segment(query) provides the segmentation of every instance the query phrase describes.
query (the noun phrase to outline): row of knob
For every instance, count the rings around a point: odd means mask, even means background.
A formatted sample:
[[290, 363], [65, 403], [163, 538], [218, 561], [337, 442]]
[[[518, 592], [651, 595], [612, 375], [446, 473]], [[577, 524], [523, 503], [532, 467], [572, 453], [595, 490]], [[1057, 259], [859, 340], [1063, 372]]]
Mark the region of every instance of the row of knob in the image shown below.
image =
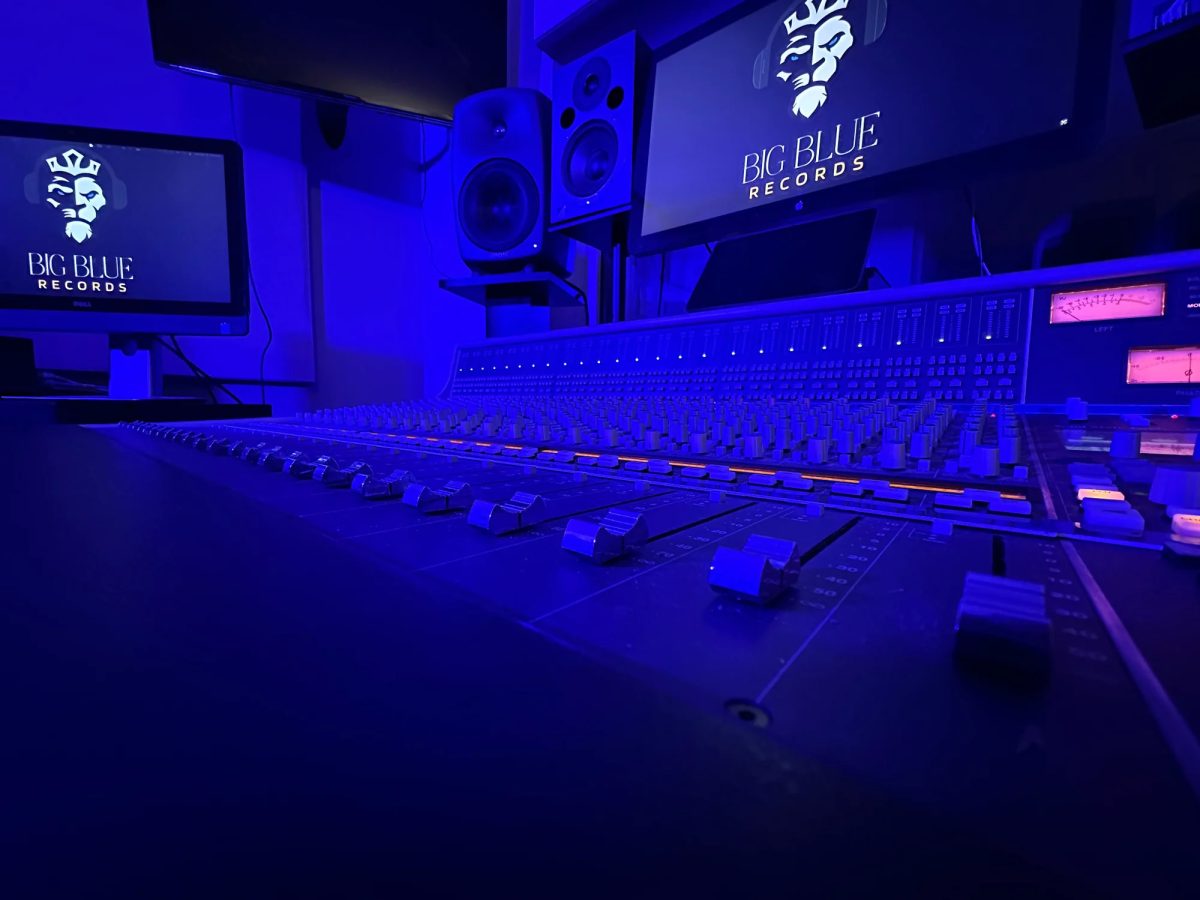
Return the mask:
[[[873, 380], [860, 381], [853, 379], [845, 381], [823, 379], [720, 385], [720, 392], [736, 391], [739, 396], [758, 399], [827, 400], [842, 398], [858, 401], [885, 399], [906, 402], [932, 399], [942, 401], [1013, 401], [1018, 397], [1012, 378], [998, 378], [993, 389], [990, 378], [968, 379], [970, 387], [960, 378], [940, 379], [930, 378], [923, 388], [917, 379], [891, 380], [880, 383]], [[579, 386], [522, 381], [521, 386], [529, 394], [569, 394], [575, 396], [607, 397], [619, 388], [628, 396], [684, 397], [717, 393], [718, 386], [708, 379], [692, 378], [679, 380], [652, 380]], [[513, 385], [489, 382], [455, 389], [455, 398], [488, 397], [505, 394]]]
[[[967, 354], [930, 354], [927, 359], [923, 355], [878, 357], [856, 356], [845, 359], [798, 360], [776, 363], [721, 365], [713, 364], [699, 368], [692, 367], [672, 369], [670, 373], [694, 374], [698, 372], [762, 373], [806, 371], [810, 369], [875, 368], [879, 367], [966, 364], [972, 361], [976, 364], [1016, 363], [1018, 359], [1017, 351]], [[472, 358], [458, 368], [459, 373], [545, 369], [557, 373], [559, 366], [573, 372], [576, 366], [585, 367], [588, 359], [548, 361], [528, 361], [480, 360]], [[708, 359], [710, 355], [707, 351], [701, 351], [699, 359]], [[603, 365], [605, 357], [595, 359], [595, 365]], [[636, 355], [629, 361], [640, 363], [643, 359]], [[613, 358], [613, 364], [621, 364], [621, 358]], [[681, 361], [684, 357], [677, 353], [675, 361]], [[653, 360], [662, 363], [661, 353]], [[608, 374], [621, 375], [619, 371]], [[729, 356], [737, 357], [736, 351]]]
[[[843, 399], [826, 402], [809, 400], [791, 401], [718, 400], [707, 398], [668, 401], [657, 397], [618, 401], [595, 398], [527, 398], [493, 397], [475, 404], [456, 402], [433, 405], [429, 402], [326, 410], [304, 414], [300, 420], [311, 424], [369, 429], [405, 429], [411, 432], [489, 440], [521, 440], [560, 446], [724, 456], [753, 460], [769, 457], [820, 465], [829, 462], [858, 463], [896, 471], [931, 459], [957, 411], [929, 400], [905, 408], [884, 399], [857, 405]], [[1012, 411], [1004, 410], [997, 448], [984, 447], [971, 460], [986, 409], [977, 406], [960, 450], [964, 468], [985, 478], [1000, 475], [1000, 466], [1017, 465], [1020, 457], [1020, 444]]]

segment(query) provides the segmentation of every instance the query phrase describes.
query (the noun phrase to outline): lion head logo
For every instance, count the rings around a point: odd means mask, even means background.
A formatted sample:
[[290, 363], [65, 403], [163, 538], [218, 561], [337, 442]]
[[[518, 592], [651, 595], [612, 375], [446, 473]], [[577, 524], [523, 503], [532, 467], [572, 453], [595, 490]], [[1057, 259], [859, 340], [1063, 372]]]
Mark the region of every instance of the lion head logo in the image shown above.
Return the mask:
[[[846, 14], [851, 0], [803, 0], [803, 7], [785, 6], [783, 15], [773, 27], [766, 46], [759, 54], [754, 66], [754, 85], [763, 89], [773, 82], [787, 85], [792, 90], [791, 111], [794, 116], [810, 117], [828, 100], [830, 83], [835, 76], [844, 57], [860, 39]], [[866, 22], [860, 24], [865, 33], [861, 37], [862, 43], [871, 44], [880, 37], [886, 24], [888, 0], [866, 0]]]
[[828, 98], [827, 84], [836, 74], [840, 61], [855, 43], [850, 23], [840, 13], [848, 7], [849, 0], [806, 0], [806, 15], [793, 12], [785, 19], [786, 41], [779, 55], [775, 78], [790, 84], [795, 94], [792, 106], [793, 114], [809, 118]]
[[95, 160], [88, 160], [79, 150], [69, 149], [62, 153], [61, 160], [57, 157], [47, 158], [46, 163], [53, 176], [46, 189], [48, 195], [45, 199], [49, 205], [60, 212], [66, 221], [65, 234], [79, 244], [93, 236], [92, 226], [101, 210], [107, 205], [106, 196], [97, 179], [102, 164]]

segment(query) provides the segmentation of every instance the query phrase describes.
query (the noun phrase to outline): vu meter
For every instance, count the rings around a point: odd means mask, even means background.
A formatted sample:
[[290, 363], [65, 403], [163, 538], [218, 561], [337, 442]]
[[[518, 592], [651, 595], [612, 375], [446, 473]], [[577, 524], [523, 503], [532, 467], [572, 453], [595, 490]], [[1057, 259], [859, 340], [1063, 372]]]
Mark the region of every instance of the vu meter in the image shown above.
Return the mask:
[[1183, 346], [1179, 347], [1133, 348], [1129, 351], [1126, 383], [1131, 384], [1159, 384], [1200, 383], [1200, 346]]
[[1050, 324], [1104, 321], [1108, 320], [1163, 316], [1165, 309], [1166, 284], [1154, 283], [1052, 293], [1050, 299]]

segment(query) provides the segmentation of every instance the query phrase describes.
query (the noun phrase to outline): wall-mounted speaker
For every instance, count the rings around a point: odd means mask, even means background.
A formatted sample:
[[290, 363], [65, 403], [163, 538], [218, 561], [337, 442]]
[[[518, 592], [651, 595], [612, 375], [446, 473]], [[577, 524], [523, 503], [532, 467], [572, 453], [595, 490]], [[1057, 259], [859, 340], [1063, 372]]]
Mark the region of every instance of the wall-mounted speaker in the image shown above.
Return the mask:
[[555, 71], [553, 92], [551, 222], [557, 228], [630, 210], [633, 198], [633, 163], [636, 126], [649, 55], [635, 33], [631, 32]]
[[547, 150], [550, 121], [550, 102], [540, 91], [504, 87], [464, 98], [455, 108], [451, 150], [457, 230], [461, 257], [474, 271], [482, 273], [506, 272], [539, 267], [559, 272], [566, 271], [567, 238], [548, 234], [548, 165]]
[[[1152, 32], [1128, 42], [1124, 49], [1125, 63], [1144, 126], [1151, 129], [1200, 114], [1200, 78], [1196, 77], [1196, 60], [1200, 53], [1200, 9], [1158, 27]], [[1163, 6], [1182, 7], [1178, 3]]]

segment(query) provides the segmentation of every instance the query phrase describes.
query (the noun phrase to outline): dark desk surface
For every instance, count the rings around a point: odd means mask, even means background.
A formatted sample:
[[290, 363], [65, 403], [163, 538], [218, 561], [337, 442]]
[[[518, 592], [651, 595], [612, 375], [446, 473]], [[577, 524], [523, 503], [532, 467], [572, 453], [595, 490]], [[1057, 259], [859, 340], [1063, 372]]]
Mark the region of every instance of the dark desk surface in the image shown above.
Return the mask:
[[826, 767], [790, 755], [762, 732], [656, 691], [414, 577], [384, 571], [296, 521], [76, 426], [2, 431], [0, 661], [4, 684], [0, 837], [4, 893], [9, 897], [517, 895], [847, 894], [961, 896], [981, 884], [1040, 884], [1031, 894], [1052, 893], [1056, 877], [992, 849], [990, 844]]
[[124, 421], [174, 421], [199, 417], [210, 419], [241, 418], [271, 415], [271, 406], [260, 404], [212, 404], [200, 398], [188, 397], [163, 397], [137, 400], [85, 395], [71, 396], [49, 394], [42, 396], [0, 396], [0, 427], [13, 427], [59, 423], [72, 424], [114, 423]]

